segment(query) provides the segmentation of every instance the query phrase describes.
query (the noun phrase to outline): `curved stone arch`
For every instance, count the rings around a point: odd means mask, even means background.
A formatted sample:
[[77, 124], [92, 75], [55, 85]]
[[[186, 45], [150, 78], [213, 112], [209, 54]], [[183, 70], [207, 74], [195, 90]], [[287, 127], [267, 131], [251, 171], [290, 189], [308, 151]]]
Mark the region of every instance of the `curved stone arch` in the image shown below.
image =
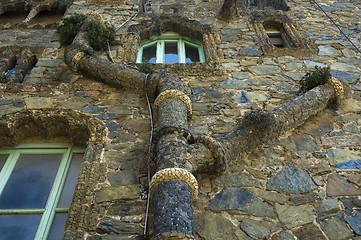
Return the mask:
[[71, 110], [27, 110], [19, 112], [5, 115], [0, 118], [0, 147], [5, 146], [15, 146], [23, 142], [27, 139], [38, 138], [46, 141], [52, 139], [61, 138], [74, 145], [81, 145], [86, 146], [90, 141], [94, 144], [102, 143], [105, 136], [104, 130], [105, 128], [101, 122], [95, 118], [93, 118], [82, 113]]
[[[274, 14], [275, 15], [257, 13], [257, 12], [253, 14], [250, 20], [254, 30], [256, 33], [258, 38], [257, 42], [261, 44], [261, 48], [266, 55], [275, 56], [282, 56], [287, 55], [298, 56], [296, 55], [305, 56], [309, 56], [313, 55], [315, 51], [315, 47], [310, 39], [303, 37], [300, 33], [296, 24], [286, 15], [282, 13]], [[266, 27], [274, 27], [278, 29], [283, 35], [287, 42], [290, 47], [288, 48], [276, 48], [270, 41], [266, 33]]]
[[26, 110], [6, 115], [0, 116], [0, 147], [11, 147], [26, 142], [54, 142], [65, 141], [73, 145], [86, 146], [83, 162], [79, 174], [77, 185], [74, 192], [73, 201], [69, 210], [67, 223], [64, 232], [65, 238], [72, 239], [76, 236], [82, 235], [86, 232], [96, 232], [96, 223], [100, 215], [99, 208], [94, 207], [95, 203], [95, 190], [100, 180], [105, 174], [106, 168], [106, 164], [101, 158], [106, 138], [107, 130], [103, 123], [98, 119], [80, 112], [71, 110], [47, 109], [45, 110]]
[[[220, 38], [218, 34], [214, 31], [210, 25], [201, 23], [195, 20], [191, 20], [187, 17], [162, 15], [163, 16], [154, 16], [146, 20], [141, 21], [139, 24], [133, 25], [128, 28], [129, 33], [138, 34], [141, 42], [151, 39], [152, 37], [159, 36], [163, 33], [171, 31], [171, 32], [175, 32], [182, 36], [190, 38], [190, 39], [202, 42], [205, 58], [205, 62], [211, 65], [215, 68], [219, 65], [219, 61], [217, 51], [217, 46], [216, 42], [220, 42]], [[138, 48], [140, 43], [138, 41], [138, 46], [135, 48]]]
[[169, 16], [166, 15], [162, 16], [154, 16], [148, 20], [144, 20], [140, 22], [140, 24], [130, 26], [128, 29], [128, 32], [133, 32], [137, 33], [142, 41], [151, 39], [152, 37], [160, 35], [165, 32], [170, 31], [176, 32], [181, 35], [197, 41], [203, 41], [203, 35], [212, 33], [213, 31], [210, 25], [200, 23], [200, 22], [195, 20], [191, 20], [185, 17], [179, 16]]

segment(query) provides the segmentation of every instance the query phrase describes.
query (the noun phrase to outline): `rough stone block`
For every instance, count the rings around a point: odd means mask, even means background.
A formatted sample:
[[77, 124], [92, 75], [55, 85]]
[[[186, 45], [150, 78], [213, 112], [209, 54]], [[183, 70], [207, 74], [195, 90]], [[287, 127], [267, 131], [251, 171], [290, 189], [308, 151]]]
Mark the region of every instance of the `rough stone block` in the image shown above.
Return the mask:
[[353, 235], [349, 228], [347, 227], [346, 222], [342, 219], [338, 217], [334, 217], [325, 220], [320, 223], [322, 229], [330, 240], [351, 239], [352, 236], [353, 238]]
[[333, 174], [328, 176], [326, 190], [327, 195], [331, 197], [340, 196], [350, 196], [361, 195], [361, 189], [355, 187], [355, 186], [348, 182], [342, 176], [335, 174]]
[[306, 225], [304, 224], [312, 223], [314, 219], [313, 207], [307, 205], [303, 206], [299, 206], [279, 205], [277, 204], [275, 207], [279, 218], [282, 223], [289, 229], [299, 226]]
[[130, 199], [136, 199], [140, 198], [140, 190], [139, 185], [130, 185], [126, 186], [117, 186], [105, 187], [101, 188], [97, 193], [96, 191], [96, 202], [101, 203], [99, 202], [109, 201], [120, 200], [125, 199], [123, 200]]
[[279, 192], [296, 193], [303, 193], [308, 192], [315, 189], [316, 187], [309, 176], [308, 173], [301, 170], [293, 165], [288, 165], [283, 169], [276, 175], [272, 176], [267, 184], [267, 190], [275, 190]]

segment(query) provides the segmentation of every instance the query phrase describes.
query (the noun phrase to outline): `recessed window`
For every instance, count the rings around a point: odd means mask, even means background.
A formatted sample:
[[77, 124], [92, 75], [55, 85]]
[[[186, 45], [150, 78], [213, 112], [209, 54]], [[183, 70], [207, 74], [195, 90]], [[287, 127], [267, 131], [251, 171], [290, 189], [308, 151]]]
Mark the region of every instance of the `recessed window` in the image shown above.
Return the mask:
[[5, 239], [20, 239], [24, 240], [43, 239], [61, 239], [65, 225], [69, 208], [71, 203], [84, 153], [84, 148], [78, 148], [65, 145], [51, 145], [25, 144], [18, 147], [9, 149], [0, 149], [0, 236]]
[[149, 41], [145, 42], [140, 46], [137, 57], [137, 63], [143, 63], [147, 62], [152, 63], [185, 63], [204, 62], [204, 55], [202, 45], [200, 42], [194, 41], [186, 37], [183, 37], [177, 34], [170, 33], [166, 33], [154, 38]]
[[289, 46], [289, 45], [285, 39], [283, 35], [279, 30], [275, 29], [266, 29], [266, 33], [268, 36], [270, 40], [271, 44], [278, 48], [288, 48]]

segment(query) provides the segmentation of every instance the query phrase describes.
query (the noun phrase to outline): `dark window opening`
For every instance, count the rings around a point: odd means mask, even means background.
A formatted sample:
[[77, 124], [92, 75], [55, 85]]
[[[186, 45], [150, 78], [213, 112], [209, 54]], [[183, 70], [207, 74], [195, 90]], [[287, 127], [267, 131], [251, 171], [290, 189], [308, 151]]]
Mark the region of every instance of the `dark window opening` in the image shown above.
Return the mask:
[[185, 43], [185, 49], [186, 59], [186, 63], [200, 62], [198, 47], [193, 46], [189, 44]]
[[8, 11], [0, 15], [0, 26], [12, 25], [22, 23], [26, 18], [29, 13], [29, 11], [19, 10], [21, 9], [14, 11]]
[[50, 26], [54, 26], [54, 29], [58, 23], [59, 24], [65, 12], [65, 10], [52, 9], [51, 11], [42, 11], [37, 14], [29, 23], [31, 25], [39, 24], [42, 25], [50, 27]]
[[277, 30], [273, 29], [266, 29], [266, 32], [270, 40], [271, 44], [276, 47], [279, 48], [289, 48], [289, 45], [285, 39], [285, 38], [281, 32]]
[[156, 63], [156, 48], [157, 44], [156, 43], [149, 46], [143, 48], [143, 62]]

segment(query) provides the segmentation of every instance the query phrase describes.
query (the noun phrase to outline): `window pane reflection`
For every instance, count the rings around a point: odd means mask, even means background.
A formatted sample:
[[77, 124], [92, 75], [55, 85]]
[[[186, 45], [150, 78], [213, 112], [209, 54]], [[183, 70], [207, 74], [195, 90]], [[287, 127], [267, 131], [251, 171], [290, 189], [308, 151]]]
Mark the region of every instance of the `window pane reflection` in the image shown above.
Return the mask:
[[199, 56], [198, 47], [195, 47], [186, 43], [185, 44], [186, 61], [186, 63], [199, 62], [200, 62]]
[[83, 154], [74, 154], [71, 163], [69, 170], [63, 190], [58, 204], [58, 208], [69, 208], [70, 205], [72, 200], [73, 195], [76, 185], [78, 178], [78, 176], [82, 162]]
[[33, 240], [35, 236], [39, 223], [40, 223], [41, 215], [0, 215], [0, 239], [5, 240]]
[[165, 42], [165, 50], [164, 63], [178, 63], [178, 55], [177, 42]]
[[154, 44], [153, 45], [146, 47], [143, 48], [143, 57], [142, 62], [156, 63], [156, 46], [158, 45]]
[[53, 221], [51, 229], [49, 234], [47, 240], [57, 240], [62, 239], [62, 235], [64, 231], [65, 226], [67, 217], [67, 213], [56, 213], [55, 217]]
[[44, 208], [59, 166], [62, 155], [20, 155], [15, 167], [0, 198], [0, 209], [18, 209], [25, 208], [29, 209], [34, 208]]
[[1, 171], [8, 157], [8, 155], [0, 155], [0, 171]]

